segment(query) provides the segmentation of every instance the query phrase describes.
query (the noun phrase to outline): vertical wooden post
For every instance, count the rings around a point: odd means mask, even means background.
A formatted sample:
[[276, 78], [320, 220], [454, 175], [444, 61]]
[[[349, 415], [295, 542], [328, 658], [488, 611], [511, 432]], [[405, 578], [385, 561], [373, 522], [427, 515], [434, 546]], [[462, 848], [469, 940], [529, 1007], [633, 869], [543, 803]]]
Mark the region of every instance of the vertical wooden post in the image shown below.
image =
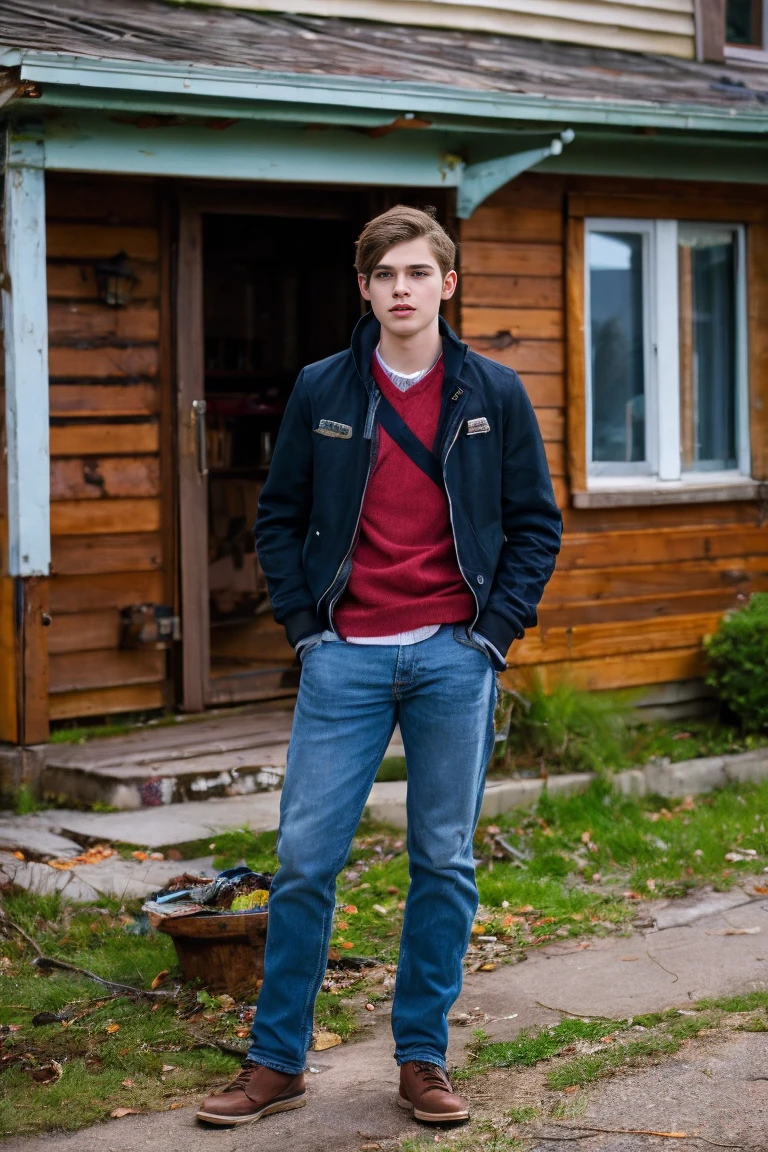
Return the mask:
[[17, 739], [22, 743], [39, 742], [48, 738], [48, 663], [45, 627], [47, 620], [47, 579], [50, 567], [50, 481], [45, 219], [44, 149], [42, 139], [30, 134], [10, 135], [6, 160], [4, 211], [4, 272], [2, 287], [5, 369], [5, 417], [7, 462], [8, 575], [15, 582], [14, 615], [17, 693]]

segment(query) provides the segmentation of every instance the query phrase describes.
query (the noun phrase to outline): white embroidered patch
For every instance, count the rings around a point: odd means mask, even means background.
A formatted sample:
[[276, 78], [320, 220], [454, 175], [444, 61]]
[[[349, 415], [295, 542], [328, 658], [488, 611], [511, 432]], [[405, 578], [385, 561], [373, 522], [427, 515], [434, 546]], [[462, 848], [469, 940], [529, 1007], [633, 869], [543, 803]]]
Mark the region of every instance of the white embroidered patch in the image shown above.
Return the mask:
[[468, 420], [467, 425], [467, 434], [468, 436], [486, 433], [490, 432], [490, 427], [489, 423], [485, 417], [476, 418]]
[[352, 427], [346, 424], [326, 419], [321, 419], [318, 426], [314, 431], [318, 434], [333, 438], [337, 438], [348, 439], [352, 437]]

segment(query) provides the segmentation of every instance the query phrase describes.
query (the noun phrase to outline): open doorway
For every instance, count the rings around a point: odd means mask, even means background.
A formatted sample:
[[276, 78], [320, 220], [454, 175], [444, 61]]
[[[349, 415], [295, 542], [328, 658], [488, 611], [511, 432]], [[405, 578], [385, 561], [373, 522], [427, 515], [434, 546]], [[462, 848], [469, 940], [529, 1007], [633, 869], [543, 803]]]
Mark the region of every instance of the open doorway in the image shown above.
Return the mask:
[[346, 348], [362, 308], [353, 266], [354, 242], [366, 220], [398, 202], [437, 205], [438, 218], [446, 219], [447, 195], [435, 190], [268, 186], [224, 189], [211, 186], [184, 189], [180, 196], [175, 339], [178, 384], [179, 578], [181, 609], [181, 702], [186, 711], [200, 711], [204, 706], [293, 695], [298, 685], [298, 665], [280, 627], [273, 622], [265, 581], [256, 557], [252, 528], [285, 405], [301, 367]]
[[264, 484], [284, 408], [301, 367], [345, 348], [361, 308], [352, 264], [356, 231], [351, 221], [209, 214], [203, 217], [203, 336], [208, 478], [208, 583], [210, 631], [210, 675], [213, 682], [260, 671], [284, 671], [286, 687], [290, 684], [294, 656], [281, 627], [273, 622], [265, 580], [255, 553], [253, 531], [259, 494]]

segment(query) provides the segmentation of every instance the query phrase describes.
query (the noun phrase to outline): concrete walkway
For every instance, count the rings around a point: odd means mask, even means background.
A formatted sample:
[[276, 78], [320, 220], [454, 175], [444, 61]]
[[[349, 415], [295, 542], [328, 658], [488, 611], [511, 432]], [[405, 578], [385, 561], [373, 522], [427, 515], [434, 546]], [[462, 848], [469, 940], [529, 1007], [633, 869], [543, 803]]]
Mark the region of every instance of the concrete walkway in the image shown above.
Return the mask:
[[[471, 1015], [471, 1026], [452, 1025], [449, 1058], [453, 1066], [463, 1064], [473, 1028], [481, 1025], [494, 1039], [512, 1039], [522, 1027], [556, 1022], [563, 1013], [622, 1018], [676, 1006], [687, 1009], [696, 999], [766, 986], [768, 979], [768, 899], [754, 899], [738, 888], [726, 894], [703, 893], [684, 901], [653, 904], [658, 924], [654, 930], [590, 940], [564, 941], [531, 953], [526, 963], [468, 976], [454, 1012]], [[433, 1142], [435, 1134], [409, 1120], [395, 1105], [396, 1075], [386, 1003], [368, 1017], [362, 1039], [310, 1056], [309, 1107], [236, 1130], [209, 1130], [196, 1125], [193, 1107], [108, 1121], [78, 1134], [4, 1141], [2, 1152], [175, 1152], [181, 1145], [205, 1152], [357, 1152], [366, 1144], [392, 1150], [401, 1137], [423, 1135]], [[696, 1132], [703, 1138], [734, 1148], [764, 1152], [768, 1145], [767, 1035], [723, 1032], [693, 1041], [661, 1066], [628, 1073], [588, 1088], [578, 1124], [600, 1127]], [[499, 1117], [512, 1106], [541, 1105], [545, 1116], [561, 1096], [543, 1087], [540, 1070], [500, 1071], [468, 1082], [475, 1117]], [[583, 1141], [571, 1138], [570, 1147], [588, 1152], [639, 1152], [650, 1148], [707, 1147], [704, 1142], [586, 1133]], [[536, 1152], [556, 1152], [571, 1122], [543, 1122], [530, 1146]], [[748, 934], [727, 935], [739, 929], [752, 929]]]

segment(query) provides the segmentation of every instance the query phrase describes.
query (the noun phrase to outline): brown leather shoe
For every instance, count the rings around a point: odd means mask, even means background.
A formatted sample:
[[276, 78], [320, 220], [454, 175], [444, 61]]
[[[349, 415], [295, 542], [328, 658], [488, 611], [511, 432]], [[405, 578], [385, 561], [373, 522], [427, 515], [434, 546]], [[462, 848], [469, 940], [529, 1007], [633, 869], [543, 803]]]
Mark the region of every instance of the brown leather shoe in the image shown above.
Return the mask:
[[416, 1119], [431, 1123], [442, 1123], [469, 1120], [469, 1103], [454, 1092], [446, 1073], [439, 1065], [421, 1062], [408, 1062], [400, 1066], [400, 1089], [397, 1103], [400, 1107], [412, 1112]]
[[282, 1073], [250, 1061], [246, 1061], [236, 1079], [219, 1093], [214, 1093], [207, 1097], [197, 1114], [197, 1119], [216, 1125], [240, 1125], [253, 1122], [266, 1115], [302, 1107], [306, 1104], [304, 1074], [294, 1075]]

